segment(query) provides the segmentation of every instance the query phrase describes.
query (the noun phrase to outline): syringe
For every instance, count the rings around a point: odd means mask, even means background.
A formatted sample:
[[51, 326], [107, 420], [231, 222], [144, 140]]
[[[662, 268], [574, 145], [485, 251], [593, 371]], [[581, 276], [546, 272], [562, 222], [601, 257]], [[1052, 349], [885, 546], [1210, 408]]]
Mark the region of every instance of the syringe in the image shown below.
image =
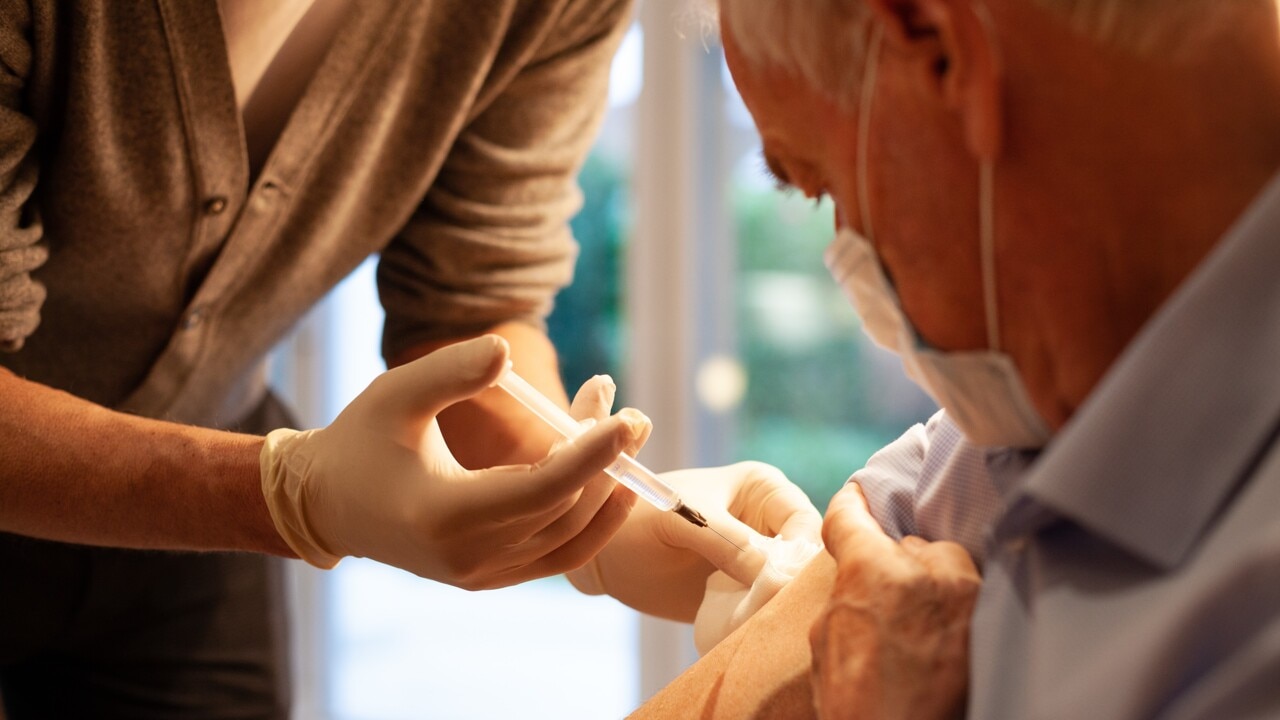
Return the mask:
[[[652, 471], [626, 453], [622, 453], [604, 472], [662, 511], [672, 511], [699, 527], [707, 527], [723, 538], [719, 532], [711, 528], [703, 515], [682, 502], [676, 490], [656, 476]], [[538, 390], [514, 372], [508, 363], [508, 367], [495, 384], [507, 392], [564, 437], [573, 438], [581, 434], [584, 430], [568, 413], [547, 398]], [[724, 539], [742, 551], [741, 547], [724, 537]]]

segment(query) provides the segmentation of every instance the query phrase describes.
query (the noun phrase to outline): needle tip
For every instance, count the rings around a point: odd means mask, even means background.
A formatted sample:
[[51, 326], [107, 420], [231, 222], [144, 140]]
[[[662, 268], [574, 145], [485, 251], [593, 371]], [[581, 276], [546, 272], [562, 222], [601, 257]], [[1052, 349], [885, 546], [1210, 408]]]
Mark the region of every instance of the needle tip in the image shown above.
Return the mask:
[[736, 548], [741, 552], [746, 552], [743, 548], [713, 528], [708, 525], [708, 529], [709, 529], [727, 542], [732, 545]]

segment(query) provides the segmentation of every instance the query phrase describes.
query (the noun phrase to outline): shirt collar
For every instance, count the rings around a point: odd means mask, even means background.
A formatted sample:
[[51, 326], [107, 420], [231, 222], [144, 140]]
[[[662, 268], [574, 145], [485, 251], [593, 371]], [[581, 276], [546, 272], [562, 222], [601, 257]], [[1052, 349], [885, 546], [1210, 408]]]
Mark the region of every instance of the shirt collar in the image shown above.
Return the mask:
[[1156, 565], [1171, 569], [1185, 557], [1260, 455], [1273, 441], [1280, 415], [1280, 182], [1277, 175], [1211, 253], [1139, 333], [1084, 404], [1026, 474], [1008, 499], [1012, 508], [1027, 497]]

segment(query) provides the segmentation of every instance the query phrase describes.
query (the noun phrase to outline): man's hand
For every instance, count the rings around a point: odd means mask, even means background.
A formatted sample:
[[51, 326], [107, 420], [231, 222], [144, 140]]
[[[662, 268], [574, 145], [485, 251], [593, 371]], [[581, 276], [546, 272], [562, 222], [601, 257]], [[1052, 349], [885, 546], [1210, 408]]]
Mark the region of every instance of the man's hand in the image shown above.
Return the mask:
[[[764, 463], [745, 462], [723, 467], [685, 470], [661, 474], [661, 479], [677, 489], [683, 501], [706, 516], [711, 528], [697, 527], [675, 513], [660, 511], [647, 503], [639, 503], [615, 537], [588, 565], [568, 574], [575, 587], [592, 594], [607, 593], [627, 605], [648, 614], [692, 623], [700, 605], [708, 576], [718, 569], [749, 586], [764, 563], [762, 554], [751, 546], [751, 538], [780, 536], [785, 539], [803, 539], [815, 544], [820, 542], [821, 517], [802, 490], [789, 481], [781, 471]], [[614, 389], [608, 378], [598, 377], [586, 382], [571, 405], [571, 414], [579, 420], [606, 417], [613, 401]], [[715, 532], [716, 530], [746, 550], [740, 551]]]
[[595, 427], [535, 465], [514, 465], [470, 472], [457, 463], [443, 440], [435, 417], [441, 409], [490, 387], [505, 367], [509, 347], [500, 337], [486, 336], [447, 347], [382, 374], [325, 429], [302, 432], [281, 429], [270, 434], [261, 455], [263, 493], [278, 531], [301, 558], [321, 567], [331, 567], [343, 556], [364, 556], [466, 589], [500, 587], [577, 568], [597, 553], [625, 520], [635, 496], [615, 491], [612, 483], [592, 482], [620, 452], [634, 451], [648, 434], [649, 424], [638, 412], [628, 410], [600, 421]]
[[823, 534], [827, 548], [837, 561], [837, 576], [831, 599], [809, 634], [813, 651], [812, 685], [819, 716], [825, 720], [839, 718], [874, 720], [938, 720], [963, 717], [967, 698], [969, 625], [981, 579], [970, 557], [958, 544], [907, 537], [900, 544], [886, 535], [871, 515], [859, 486], [850, 483], [833, 498], [827, 513]]

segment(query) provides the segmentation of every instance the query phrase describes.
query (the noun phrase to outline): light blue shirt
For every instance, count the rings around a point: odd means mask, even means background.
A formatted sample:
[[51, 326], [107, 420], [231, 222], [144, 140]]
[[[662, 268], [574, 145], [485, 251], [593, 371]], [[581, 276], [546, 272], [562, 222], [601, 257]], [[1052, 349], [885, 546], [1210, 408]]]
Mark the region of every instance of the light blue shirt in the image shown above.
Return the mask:
[[[961, 544], [981, 543], [985, 577], [972, 627], [970, 718], [981, 720], [1057, 718], [1201, 720], [1280, 717], [1280, 180], [1274, 180], [1198, 269], [1146, 325], [1073, 418], [1038, 458], [1025, 453], [991, 452], [985, 457], [989, 478], [965, 459], [955, 471], [921, 475], [912, 488], [899, 483], [897, 508], [906, 507], [902, 492], [909, 493], [917, 515], [928, 497], [954, 498], [933, 508], [943, 519], [970, 516]], [[873, 507], [882, 522], [910, 532], [894, 509], [892, 482], [871, 472]], [[981, 451], [949, 436], [925, 445], [919, 468], [928, 467], [931, 453], [968, 456]], [[956, 540], [934, 527], [925, 537]], [[995, 490], [999, 501], [972, 503]]]
[[960, 543], [981, 566], [991, 535], [991, 528], [1002, 507], [1002, 501], [986, 466], [989, 450], [971, 445], [944, 411], [939, 411], [925, 423], [915, 425], [899, 438], [876, 453], [849, 480], [858, 482], [865, 496], [872, 514], [890, 536], [899, 539], [909, 534], [933, 540], [944, 539]]

